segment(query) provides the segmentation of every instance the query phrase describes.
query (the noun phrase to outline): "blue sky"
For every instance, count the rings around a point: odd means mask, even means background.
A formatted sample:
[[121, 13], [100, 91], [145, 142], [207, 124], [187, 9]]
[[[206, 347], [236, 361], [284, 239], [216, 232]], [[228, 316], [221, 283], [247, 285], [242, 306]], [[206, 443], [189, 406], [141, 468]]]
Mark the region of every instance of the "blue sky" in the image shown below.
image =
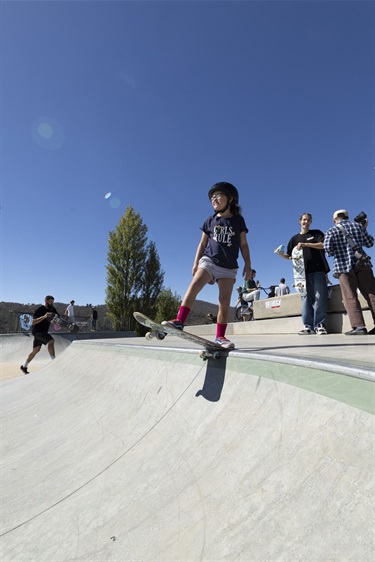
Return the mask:
[[[253, 265], [263, 286], [277, 283], [283, 275], [292, 286], [292, 266], [272, 252], [299, 230], [298, 219], [302, 211], [313, 214], [313, 227], [326, 231], [332, 224], [332, 212], [346, 207], [353, 218], [362, 209], [369, 215], [369, 232], [375, 234], [374, 191], [374, 25], [375, 5], [373, 1], [170, 1], [106, 2], [76, 1], [22, 2], [2, 0], [1, 7], [1, 79], [2, 301], [39, 302], [50, 292], [60, 302], [104, 304], [105, 298], [108, 233], [116, 227], [128, 204], [139, 212], [159, 253], [166, 286], [182, 296], [190, 282], [192, 264], [204, 219], [212, 213], [206, 192], [216, 181], [229, 181], [237, 186], [247, 227]], [[218, 289], [207, 286], [198, 298], [216, 303]], [[239, 286], [243, 264], [240, 258]]]

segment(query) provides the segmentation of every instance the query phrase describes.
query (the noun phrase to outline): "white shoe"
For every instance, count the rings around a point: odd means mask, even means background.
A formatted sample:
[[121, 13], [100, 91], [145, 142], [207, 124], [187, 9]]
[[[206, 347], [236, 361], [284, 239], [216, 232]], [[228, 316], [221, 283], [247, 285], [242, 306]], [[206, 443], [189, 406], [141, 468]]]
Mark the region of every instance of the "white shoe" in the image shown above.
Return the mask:
[[299, 331], [298, 335], [308, 335], [316, 333], [314, 331], [310, 326], [305, 325], [303, 330]]

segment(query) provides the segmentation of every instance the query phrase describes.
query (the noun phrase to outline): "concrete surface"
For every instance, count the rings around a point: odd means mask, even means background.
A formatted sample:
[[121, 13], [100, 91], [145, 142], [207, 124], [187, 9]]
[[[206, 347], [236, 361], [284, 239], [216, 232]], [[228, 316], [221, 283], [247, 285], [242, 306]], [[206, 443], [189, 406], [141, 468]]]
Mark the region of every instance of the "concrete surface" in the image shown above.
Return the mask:
[[[20, 370], [20, 365], [24, 363], [32, 349], [33, 345], [33, 336], [29, 333], [14, 333], [10, 334], [0, 334], [0, 380], [17, 376], [25, 376]], [[76, 334], [62, 331], [58, 334], [51, 332], [55, 342], [55, 352], [58, 357], [74, 340], [108, 339], [114, 340], [135, 337], [135, 332], [123, 331], [125, 332], [107, 332], [103, 333], [95, 332], [78, 332]], [[34, 372], [47, 365], [51, 360], [46, 346], [43, 346], [41, 350], [36, 356], [30, 364], [30, 372]]]
[[[20, 365], [24, 363], [33, 347], [33, 336], [28, 334], [20, 333], [16, 334], [0, 334], [0, 380], [16, 376], [24, 376], [20, 369]], [[48, 352], [46, 346], [43, 346], [41, 350], [34, 359], [30, 365], [34, 372], [47, 365], [51, 360]], [[54, 334], [55, 346], [55, 351], [56, 355], [60, 355], [71, 343], [69, 340], [62, 336]]]
[[312, 561], [374, 561], [374, 371], [371, 360], [375, 338], [363, 336], [355, 340], [333, 335], [325, 337], [233, 337], [239, 349], [217, 361], [203, 362], [192, 347], [184, 347], [176, 336], [157, 344], [138, 337], [131, 340], [73, 342], [58, 358], [31, 375], [4, 380], [1, 384], [2, 399], [1, 482], [1, 553], [3, 562], [124, 561]]

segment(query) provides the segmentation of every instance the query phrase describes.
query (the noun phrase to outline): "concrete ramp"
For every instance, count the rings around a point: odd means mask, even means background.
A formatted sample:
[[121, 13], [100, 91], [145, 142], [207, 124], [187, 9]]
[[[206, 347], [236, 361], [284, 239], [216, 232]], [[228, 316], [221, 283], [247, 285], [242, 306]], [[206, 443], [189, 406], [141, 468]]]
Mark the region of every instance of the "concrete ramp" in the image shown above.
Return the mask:
[[[17, 334], [0, 334], [0, 379], [10, 378], [17, 375], [24, 376], [19, 368], [32, 350], [33, 344], [33, 335], [26, 333], [21, 333]], [[32, 362], [32, 370], [35, 371], [48, 364], [51, 360], [47, 351], [46, 346], [43, 346], [41, 350]], [[71, 341], [60, 335], [53, 334], [55, 342], [55, 349], [57, 355], [63, 351], [70, 345]]]
[[371, 381], [311, 369], [236, 357], [236, 352], [218, 361], [203, 362], [197, 355], [186, 351], [95, 342], [74, 342], [60, 357], [31, 376], [2, 382], [2, 503], [1, 553], [3, 562], [124, 561], [318, 561], [373, 561], [374, 387]]

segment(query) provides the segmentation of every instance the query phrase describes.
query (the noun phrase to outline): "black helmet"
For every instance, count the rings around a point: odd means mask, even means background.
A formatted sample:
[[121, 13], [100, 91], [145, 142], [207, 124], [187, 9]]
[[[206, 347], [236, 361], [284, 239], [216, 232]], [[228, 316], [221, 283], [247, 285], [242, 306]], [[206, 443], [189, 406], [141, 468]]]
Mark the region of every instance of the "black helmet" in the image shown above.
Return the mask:
[[208, 196], [210, 200], [213, 194], [214, 193], [220, 191], [224, 193], [229, 196], [232, 196], [234, 201], [233, 202], [238, 205], [239, 201], [239, 195], [237, 190], [235, 186], [230, 183], [226, 182], [217, 182], [219, 183], [214, 184], [210, 190], [209, 189]]

